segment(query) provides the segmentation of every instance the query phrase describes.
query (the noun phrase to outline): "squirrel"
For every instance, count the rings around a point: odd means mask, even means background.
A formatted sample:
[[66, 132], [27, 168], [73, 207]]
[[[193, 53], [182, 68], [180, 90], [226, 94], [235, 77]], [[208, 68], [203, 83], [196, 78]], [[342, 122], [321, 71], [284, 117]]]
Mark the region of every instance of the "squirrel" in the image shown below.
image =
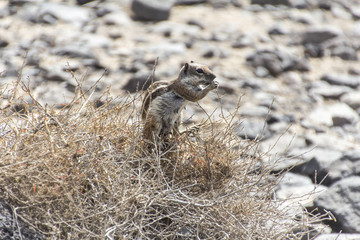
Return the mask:
[[144, 139], [149, 142], [167, 142], [170, 136], [178, 136], [182, 133], [179, 132], [179, 126], [181, 123], [181, 113], [189, 101], [196, 102], [200, 100], [206, 96], [208, 92], [217, 88], [219, 84], [215, 81], [216, 75], [210, 70], [208, 66], [191, 61], [190, 63], [185, 63], [181, 69], [177, 78], [171, 81], [158, 81], [151, 84], [147, 90], [143, 101], [141, 115], [143, 123], [144, 121], [143, 135]]

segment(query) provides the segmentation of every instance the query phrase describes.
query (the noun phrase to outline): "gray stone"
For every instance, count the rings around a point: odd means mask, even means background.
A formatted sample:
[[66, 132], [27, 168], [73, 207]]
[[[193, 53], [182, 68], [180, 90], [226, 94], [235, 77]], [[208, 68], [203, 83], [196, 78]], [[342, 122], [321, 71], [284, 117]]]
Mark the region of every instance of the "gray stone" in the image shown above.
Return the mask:
[[319, 58], [320, 58], [324, 56], [324, 49], [321, 45], [317, 44], [308, 43], [304, 44], [304, 54], [306, 57]]
[[234, 48], [241, 48], [250, 47], [254, 45], [255, 43], [254, 37], [248, 34], [241, 34], [233, 41], [232, 46]]
[[325, 192], [321, 194], [315, 199], [314, 204], [320, 209], [325, 209], [332, 212], [332, 213], [337, 219], [336, 223], [332, 222], [331, 223], [332, 228], [337, 231], [341, 230], [345, 233], [360, 233], [360, 176], [354, 176], [338, 181], [333, 185]]
[[239, 112], [242, 117], [255, 117], [265, 119], [269, 114], [269, 109], [268, 107], [260, 106], [250, 106], [248, 107], [244, 106], [246, 107], [241, 107]]
[[352, 5], [354, 6], [351, 6], [350, 10], [352, 15], [355, 20], [360, 20], [360, 6]]
[[314, 240], [359, 240], [360, 238], [360, 234], [354, 234], [340, 233], [342, 234], [337, 233], [333, 233], [331, 234], [322, 234], [316, 237]]
[[285, 5], [290, 6], [290, 4], [289, 0], [251, 0], [251, 4], [266, 5]]
[[133, 0], [132, 3], [131, 7], [136, 19], [148, 21], [159, 21], [166, 20], [169, 18], [171, 9], [175, 2], [174, 0], [154, 0], [150, 1], [146, 0]]
[[4, 47], [8, 46], [9, 43], [7, 43], [9, 42], [3, 39], [0, 39], [0, 48], [4, 48]]
[[316, 197], [327, 189], [327, 187], [320, 185], [314, 185], [309, 177], [296, 174], [287, 171], [283, 177], [280, 182], [277, 186], [276, 190], [276, 195], [278, 199], [292, 201], [296, 202], [300, 204], [304, 207], [313, 207], [313, 202]]
[[[138, 91], [145, 90], [149, 87], [152, 82], [151, 73], [145, 74], [141, 72], [139, 72], [130, 78], [126, 84], [122, 89], [131, 93], [137, 92]], [[156, 78], [155, 81], [157, 80]]]
[[92, 52], [88, 47], [82, 46], [73, 45], [70, 45], [62, 47], [57, 47], [52, 50], [52, 53], [58, 55], [62, 56], [66, 56], [74, 58], [83, 58], [88, 59], [95, 58], [95, 57], [92, 53]]
[[352, 91], [352, 89], [348, 87], [344, 86], [339, 86], [331, 85], [326, 82], [321, 81], [319, 82], [315, 82], [311, 85], [310, 94], [320, 95], [321, 96], [328, 99], [340, 99], [340, 97]]
[[214, 45], [206, 45], [208, 46], [203, 46], [201, 50], [201, 55], [205, 58], [214, 58], [212, 57], [220, 58], [224, 58], [228, 57], [229, 53], [223, 49]]
[[359, 109], [360, 107], [360, 92], [358, 91], [352, 91], [354, 92], [349, 92], [343, 95], [340, 100], [348, 105], [352, 108], [355, 109]]
[[332, 39], [342, 35], [342, 31], [337, 28], [328, 26], [323, 26], [321, 27], [315, 27], [305, 31], [302, 33], [301, 38], [303, 44], [320, 44], [330, 39]]
[[128, 26], [132, 24], [131, 20], [125, 12], [118, 10], [120, 11], [115, 11], [104, 16], [104, 20], [105, 24], [110, 25], [124, 26]]
[[293, 172], [300, 173], [304, 175], [308, 176], [313, 179], [318, 183], [322, 182], [322, 180], [325, 185], [329, 185], [330, 183], [329, 179], [326, 179], [325, 176], [329, 173], [332, 162], [333, 163], [341, 158], [343, 154], [339, 151], [330, 149], [320, 148], [314, 148], [316, 149], [311, 149], [307, 151], [307, 153], [305, 149], [296, 149], [290, 151], [289, 156], [299, 156], [296, 158], [302, 159], [302, 163], [296, 166], [292, 170]]
[[316, 125], [335, 126], [342, 126], [346, 124], [352, 124], [358, 121], [359, 119], [359, 115], [345, 103], [333, 103], [335, 104], [320, 106], [316, 107], [307, 117], [306, 120]]
[[159, 22], [152, 25], [151, 26], [149, 30], [154, 33], [163, 35], [164, 36], [168, 37], [179, 38], [183, 36], [187, 36], [196, 38], [197, 37], [201, 34], [200, 29], [201, 29], [199, 26], [179, 23], [168, 21], [161, 21], [163, 22]]
[[170, 56], [177, 55], [184, 55], [186, 51], [186, 47], [184, 43], [180, 42], [176, 43], [169, 42], [167, 43], [162, 43], [161, 45], [157, 44], [156, 45], [152, 45], [143, 49], [142, 50], [146, 52], [150, 52], [153, 53], [154, 56], [158, 56], [160, 60], [161, 59], [164, 60], [169, 58]]
[[[310, 70], [307, 64], [304, 59], [300, 59], [292, 55], [283, 52], [271, 50], [260, 50], [248, 56], [247, 56], [246, 60], [250, 65], [254, 67], [255, 73], [258, 71], [257, 68], [264, 68], [273, 76], [277, 76], [284, 72], [289, 71], [300, 71], [302, 72]], [[260, 74], [263, 75], [265, 74]]]
[[334, 85], [338, 85], [347, 86], [352, 88], [356, 88], [360, 86], [360, 76], [347, 75], [343, 74], [326, 74], [322, 76], [321, 79], [322, 80]]
[[206, 0], [176, 0], [176, 4], [179, 5], [190, 5], [204, 3], [208, 1]]
[[360, 174], [360, 162], [359, 160], [355, 161], [351, 160], [344, 156], [340, 159], [332, 163], [331, 164], [328, 168], [328, 175], [325, 182], [326, 185], [329, 185], [335, 182], [340, 180], [351, 176], [355, 176]]
[[242, 119], [233, 130], [238, 136], [244, 139], [251, 139], [249, 140], [259, 139], [264, 140], [270, 137], [270, 133], [268, 129], [268, 127], [265, 121], [264, 120], [254, 119]]
[[351, 47], [344, 46], [340, 46], [331, 50], [331, 56], [336, 57], [340, 57], [341, 59], [346, 60], [354, 61], [358, 60], [357, 54], [357, 50]]
[[286, 28], [282, 25], [277, 25], [273, 27], [272, 27], [268, 30], [268, 34], [271, 35], [286, 35], [290, 34], [290, 30]]
[[10, 206], [2, 199], [0, 199], [0, 239], [7, 240], [5, 239], [20, 240], [45, 240], [46, 238], [42, 233], [37, 232], [26, 224], [19, 218], [14, 214]]
[[72, 5], [67, 4], [55, 3], [51, 3], [46, 2], [36, 5], [27, 5], [21, 13], [24, 18], [32, 21], [38, 23], [47, 23], [52, 24], [58, 21], [63, 21], [63, 22], [76, 24], [89, 22], [94, 16], [91, 9], [89, 8]]
[[61, 83], [53, 81], [45, 81], [40, 85], [35, 88], [32, 93], [35, 98], [39, 101], [39, 103], [45, 106], [46, 104], [50, 106], [61, 104], [65, 104], [71, 102], [74, 96], [74, 85], [67, 81], [68, 82], [61, 82]]

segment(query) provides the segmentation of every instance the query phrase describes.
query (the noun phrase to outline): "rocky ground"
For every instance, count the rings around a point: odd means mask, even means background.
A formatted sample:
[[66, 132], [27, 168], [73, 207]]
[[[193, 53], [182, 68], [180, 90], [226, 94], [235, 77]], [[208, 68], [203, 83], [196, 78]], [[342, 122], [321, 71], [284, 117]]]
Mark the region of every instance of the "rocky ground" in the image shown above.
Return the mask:
[[[134, 1], [134, 10], [131, 9], [131, 1], [95, 1], [80, 6], [81, 1], [55, 0], [51, 1], [11, 0], [0, 2], [0, 87], [15, 81], [23, 64], [22, 79], [29, 83], [34, 95], [43, 104], [60, 104], [68, 102], [74, 94], [76, 83], [69, 70], [73, 72], [78, 80], [85, 79], [84, 85], [89, 87], [101, 78], [94, 97], [108, 90], [112, 96], [120, 96], [127, 92], [134, 93], [138, 87], [142, 87], [151, 72], [157, 57], [156, 79], [168, 79], [176, 76], [183, 62], [192, 60], [209, 65], [217, 76], [220, 86], [218, 93], [211, 93], [198, 104], [193, 104], [186, 110], [184, 121], [188, 124], [197, 122], [206, 117], [203, 110], [217, 118], [221, 112], [221, 106], [225, 112], [234, 112], [240, 97], [238, 133], [242, 138], [260, 139], [261, 150], [270, 155], [262, 160], [269, 164], [276, 162], [275, 171], [280, 171], [296, 165], [284, 178], [277, 191], [277, 198], [293, 197], [309, 210], [318, 209], [331, 211], [338, 221], [329, 223], [332, 228], [316, 239], [335, 239], [339, 231], [344, 232], [339, 239], [360, 239], [360, 65], [358, 61], [360, 45], [360, 0], [341, 1], [303, 0], [207, 0], [178, 0], [174, 6], [172, 1]], [[0, 224], [2, 231], [9, 230], [14, 224]], [[7, 213], [7, 205], [0, 213]], [[308, 192], [315, 192], [310, 198]], [[3, 100], [1, 108], [7, 104]]]

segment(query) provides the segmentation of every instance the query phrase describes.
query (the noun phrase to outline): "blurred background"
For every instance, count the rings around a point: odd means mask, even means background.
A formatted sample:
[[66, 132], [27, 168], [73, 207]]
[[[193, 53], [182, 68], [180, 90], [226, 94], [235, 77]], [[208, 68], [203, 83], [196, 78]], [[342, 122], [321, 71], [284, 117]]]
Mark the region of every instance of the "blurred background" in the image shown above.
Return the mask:
[[[184, 114], [184, 123], [189, 124], [196, 123], [207, 117], [204, 110], [216, 120], [223, 111], [233, 113], [239, 101], [237, 133], [243, 139], [259, 139], [261, 151], [268, 154], [263, 159], [264, 163], [271, 164], [276, 160], [283, 159], [276, 166], [274, 171], [282, 171], [296, 165], [287, 175], [277, 191], [277, 198], [301, 196], [311, 191], [320, 183], [320, 192], [309, 198], [300, 199], [300, 203], [309, 210], [317, 208], [331, 210], [338, 222], [331, 222], [327, 232], [360, 233], [360, 64], [358, 60], [360, 45], [360, 1], [356, 0], [136, 0], [101, 1], [71, 0], [11, 0], [0, 2], [0, 88], [6, 88], [20, 77], [29, 84], [34, 96], [43, 104], [56, 105], [67, 103], [73, 98], [77, 80], [84, 80], [83, 87], [88, 88], [101, 78], [94, 95], [94, 100], [107, 90], [114, 97], [136, 92], [138, 88], [146, 88], [146, 80], [151, 74], [157, 58], [155, 80], [173, 79], [177, 76], [182, 64], [191, 60], [208, 65], [216, 75], [220, 86], [217, 92], [212, 92], [198, 104], [191, 104]], [[5, 93], [0, 102], [1, 109], [6, 106], [8, 98]], [[24, 96], [25, 100], [31, 101], [29, 97]]]

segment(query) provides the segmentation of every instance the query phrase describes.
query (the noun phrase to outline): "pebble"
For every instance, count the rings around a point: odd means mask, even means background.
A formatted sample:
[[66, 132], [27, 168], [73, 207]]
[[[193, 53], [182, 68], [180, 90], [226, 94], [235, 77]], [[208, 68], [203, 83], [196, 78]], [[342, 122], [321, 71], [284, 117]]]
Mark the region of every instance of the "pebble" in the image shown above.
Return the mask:
[[331, 85], [326, 82], [322, 82], [320, 81], [318, 82], [314, 82], [310, 87], [309, 93], [322, 96], [323, 98], [330, 99], [340, 99], [342, 95], [343, 96], [352, 91], [352, 89], [346, 86], [339, 86]]
[[265, 77], [269, 74], [275, 77], [286, 71], [299, 71], [303, 72], [309, 70], [309, 67], [304, 59], [299, 59], [296, 57], [287, 53], [274, 50], [259, 50], [254, 53], [248, 56], [247, 56], [246, 60], [251, 66], [255, 68], [255, 74], [260, 77]]
[[334, 103], [334, 104], [315, 107], [306, 118], [306, 120], [316, 125], [335, 126], [342, 126], [346, 124], [353, 124], [359, 120], [359, 115], [345, 103]]
[[333, 85], [337, 85], [346, 86], [353, 88], [356, 88], [360, 86], [360, 76], [347, 75], [343, 74], [324, 74], [321, 78], [321, 80], [325, 81]]
[[329, 187], [328, 191], [321, 194], [314, 200], [314, 204], [320, 209], [325, 209], [332, 212], [332, 214], [336, 217], [337, 221], [335, 222], [330, 222], [333, 229], [341, 230], [345, 233], [360, 233], [360, 186], [359, 184], [360, 180], [360, 176], [353, 176], [341, 180]]
[[[122, 89], [131, 93], [134, 93], [141, 90], [146, 90], [150, 85], [152, 81], [151, 74], [150, 72], [146, 73], [140, 72], [130, 78], [126, 84]], [[155, 77], [155, 81], [157, 80]]]
[[320, 185], [313, 184], [310, 178], [305, 176], [289, 172], [285, 173], [275, 191], [278, 198], [282, 200], [289, 199], [297, 203], [306, 208], [313, 207], [313, 202], [316, 197], [317, 196], [328, 189], [327, 187]]
[[358, 60], [357, 54], [357, 50], [351, 47], [344, 46], [340, 46], [335, 48], [331, 50], [331, 56], [335, 57], [339, 57], [344, 60], [354, 61]]
[[360, 92], [358, 91], [351, 91], [353, 92], [349, 92], [343, 95], [340, 100], [348, 105], [352, 108], [356, 110], [358, 110], [360, 107]]
[[317, 183], [321, 183], [325, 185], [329, 185], [330, 181], [324, 177], [329, 173], [332, 162], [333, 163], [341, 158], [343, 154], [339, 151], [326, 148], [317, 148], [311, 149], [299, 149], [295, 151], [294, 150], [290, 152], [290, 155], [295, 155], [293, 156], [299, 155], [298, 159], [302, 159], [302, 163], [296, 166], [291, 170], [294, 172], [299, 173], [303, 175], [309, 176], [311, 179]]
[[94, 17], [90, 8], [77, 6], [58, 3], [45, 2], [37, 5], [33, 5], [31, 4], [22, 9], [21, 15], [26, 19], [30, 20], [36, 23], [41, 23], [54, 24], [58, 21], [62, 21], [67, 23], [76, 24], [76, 25], [86, 23], [91, 21]]
[[284, 5], [289, 6], [290, 4], [289, 0], [251, 0], [251, 4], [266, 5]]
[[4, 200], [0, 198], [0, 235], [1, 239], [9, 239], [40, 240], [44, 240], [47, 238], [39, 232], [37, 232], [30, 228], [21, 218], [15, 217], [16, 215], [12, 210], [11, 206], [7, 204]]
[[322, 234], [316, 237], [314, 240], [356, 240], [360, 239], [360, 234], [354, 234], [340, 233], [342, 234], [336, 233], [329, 234], [331, 233], [327, 234]]
[[341, 36], [342, 35], [342, 31], [337, 28], [329, 26], [317, 26], [309, 29], [305, 31], [301, 34], [301, 40], [303, 44], [315, 44], [315, 45], [323, 43], [328, 40]]
[[270, 133], [267, 126], [266, 122], [263, 121], [258, 119], [250, 119], [246, 118], [240, 121], [234, 130], [235, 133], [240, 137], [244, 139], [254, 140], [255, 139], [259, 139], [264, 140], [270, 137]]
[[154, 0], [150, 1], [144, 0], [133, 0], [132, 3], [131, 8], [134, 14], [136, 19], [147, 21], [159, 21], [166, 20], [169, 18], [171, 9], [175, 2], [174, 0]]

